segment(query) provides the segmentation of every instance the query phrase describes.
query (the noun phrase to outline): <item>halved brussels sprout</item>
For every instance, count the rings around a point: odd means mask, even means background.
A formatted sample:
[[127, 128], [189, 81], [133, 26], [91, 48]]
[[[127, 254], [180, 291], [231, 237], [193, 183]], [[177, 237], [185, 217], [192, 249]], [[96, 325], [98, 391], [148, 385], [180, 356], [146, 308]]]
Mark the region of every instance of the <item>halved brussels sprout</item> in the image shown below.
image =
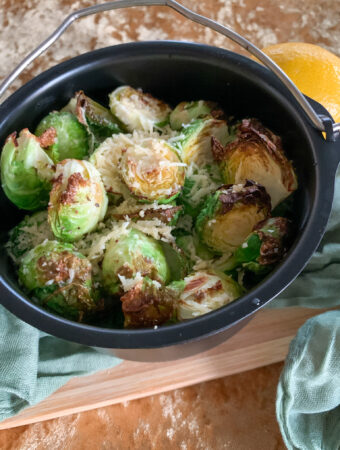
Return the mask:
[[108, 202], [104, 186], [99, 173], [95, 167], [89, 162], [72, 159], [66, 159], [57, 165], [55, 178], [53, 182], [53, 187], [50, 194], [50, 200], [48, 210], [48, 219], [54, 234], [57, 238], [65, 241], [72, 242], [81, 238], [84, 234], [94, 230], [98, 223], [104, 218], [107, 208]]
[[19, 270], [19, 280], [24, 287], [33, 297], [37, 298], [40, 304], [65, 317], [76, 320], [81, 321], [86, 313], [93, 311], [96, 307], [96, 303], [93, 298], [92, 289], [92, 283], [91, 264], [83, 255], [75, 251], [73, 245], [54, 241], [45, 241], [27, 253], [23, 258]]
[[243, 185], [226, 185], [221, 187], [213, 194], [208, 197], [196, 222], [196, 230], [202, 242], [212, 250], [218, 253], [223, 253], [234, 252], [244, 241], [251, 232], [256, 224], [269, 216], [271, 209], [270, 198], [264, 187], [249, 180]]
[[166, 284], [170, 279], [170, 271], [162, 248], [160, 243], [151, 237], [146, 235], [140, 231], [133, 229], [128, 234], [123, 236], [119, 239], [110, 241], [106, 248], [102, 265], [102, 273], [104, 286], [109, 293], [116, 294], [120, 292], [129, 290], [143, 277], [148, 277], [153, 280]]
[[15, 263], [18, 264], [26, 253], [45, 240], [53, 240], [54, 236], [48, 223], [47, 218], [47, 211], [44, 210], [25, 217], [21, 222], [10, 231], [9, 235], [9, 239], [6, 245], [6, 248], [9, 254]]
[[130, 290], [120, 298], [125, 319], [124, 324], [124, 328], [129, 328], [152, 327], [157, 326], [174, 319], [177, 302], [180, 291], [175, 283], [166, 287], [162, 286], [157, 282], [146, 277], [140, 281]]
[[178, 150], [184, 163], [188, 164], [193, 163], [200, 167], [213, 163], [212, 146], [212, 135], [224, 144], [227, 142], [229, 134], [227, 124], [225, 121], [207, 117], [208, 118], [195, 120], [182, 129], [180, 139], [176, 138], [174, 142], [174, 145]]
[[162, 123], [168, 120], [171, 109], [167, 104], [162, 101], [155, 98], [151, 94], [144, 93], [140, 90], [135, 89], [129, 86], [120, 86], [109, 95], [110, 103], [110, 107], [112, 114], [122, 122], [129, 131], [138, 130], [143, 130], [151, 133], [155, 127], [163, 125]]
[[93, 141], [92, 144], [92, 148], [96, 148], [103, 141], [114, 134], [122, 133], [125, 129], [122, 123], [118, 123], [117, 119], [113, 116], [109, 110], [85, 95], [83, 91], [78, 91], [75, 95], [75, 113], [79, 122], [83, 124], [86, 128]]
[[132, 137], [131, 135], [117, 134], [105, 140], [95, 151], [91, 156], [89, 160], [96, 168], [99, 172], [102, 178], [106, 190], [109, 196], [110, 202], [114, 204], [118, 202], [123, 198], [126, 198], [130, 196], [130, 191], [122, 180], [119, 173], [118, 164], [123, 150], [132, 145], [131, 141]]
[[200, 271], [192, 273], [184, 279], [185, 286], [180, 296], [177, 309], [177, 316], [179, 320], [184, 320], [191, 319], [210, 312], [223, 306], [235, 300], [243, 294], [243, 289], [230, 277], [222, 273], [211, 271]]
[[217, 103], [203, 100], [197, 100], [199, 101], [183, 102], [179, 103], [171, 113], [170, 116], [170, 125], [173, 130], [179, 130], [185, 125], [193, 121], [194, 119], [203, 118], [211, 114], [215, 118], [221, 118], [223, 115], [223, 111], [217, 109]]
[[57, 163], [67, 158], [82, 159], [88, 156], [89, 151], [88, 134], [84, 125], [80, 123], [74, 115], [65, 111], [63, 112], [52, 112], [42, 119], [38, 125], [35, 132], [36, 136], [40, 136], [48, 130], [52, 129], [55, 130], [55, 137], [52, 143], [50, 141], [46, 146], [46, 151], [56, 164]]
[[230, 272], [236, 268], [241, 267], [246, 270], [264, 274], [268, 272], [272, 269], [274, 264], [278, 263], [283, 257], [286, 250], [286, 241], [289, 234], [290, 223], [288, 219], [281, 217], [273, 217], [259, 223], [255, 226], [254, 230], [247, 238], [242, 245], [238, 247], [232, 257], [224, 264], [223, 271]]
[[271, 198], [273, 208], [291, 194], [297, 187], [297, 179], [292, 164], [286, 157], [282, 147], [281, 139], [276, 135], [266, 128], [256, 119], [244, 119], [237, 128], [236, 136], [235, 140], [225, 146], [225, 147], [214, 138], [213, 143], [212, 150], [215, 160], [219, 162], [225, 184], [235, 184], [244, 183], [246, 179], [250, 179], [263, 185], [266, 189]]
[[185, 177], [185, 171], [184, 166], [174, 149], [165, 141], [161, 139], [151, 138], [145, 138], [135, 145], [130, 147], [123, 151], [119, 164], [119, 170], [123, 180], [134, 196], [141, 200], [152, 202], [157, 201], [160, 203], [168, 203], [178, 196], [183, 186]]
[[52, 161], [42, 148], [38, 138], [30, 133], [28, 129], [23, 129], [20, 133], [17, 139], [15, 131], [7, 138], [1, 154], [1, 180], [3, 189], [6, 195], [17, 207], [27, 210], [34, 210], [42, 208], [46, 206], [48, 202], [48, 198], [51, 187], [51, 181], [54, 175], [54, 166]]

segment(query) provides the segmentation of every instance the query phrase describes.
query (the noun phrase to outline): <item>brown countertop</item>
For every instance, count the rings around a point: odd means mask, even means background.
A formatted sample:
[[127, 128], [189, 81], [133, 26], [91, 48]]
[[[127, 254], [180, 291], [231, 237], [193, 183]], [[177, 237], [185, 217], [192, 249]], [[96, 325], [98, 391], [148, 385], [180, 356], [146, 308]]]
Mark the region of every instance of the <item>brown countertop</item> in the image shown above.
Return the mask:
[[[276, 387], [282, 364], [270, 366], [144, 399], [26, 426], [0, 432], [0, 449], [7, 449], [171, 449], [218, 449], [223, 448], [239, 450], [278, 449], [284, 448], [275, 418], [275, 401]], [[303, 41], [318, 44], [336, 53], [340, 54], [340, 12], [336, 0], [182, 0], [183, 4], [222, 23], [230, 26], [260, 47], [286, 41]], [[172, 39], [196, 41], [240, 51], [238, 47], [212, 31], [191, 23], [169, 9], [158, 7], [151, 7], [104, 13], [99, 16], [86, 18], [73, 25], [45, 56], [40, 57], [14, 84], [12, 91], [35, 75], [61, 61], [92, 49], [136, 40]], [[69, 0], [0, 0], [1, 33], [0, 38], [0, 79], [8, 74], [22, 58], [51, 32], [73, 10], [92, 5], [99, 2], [84, 0], [73, 1]]]

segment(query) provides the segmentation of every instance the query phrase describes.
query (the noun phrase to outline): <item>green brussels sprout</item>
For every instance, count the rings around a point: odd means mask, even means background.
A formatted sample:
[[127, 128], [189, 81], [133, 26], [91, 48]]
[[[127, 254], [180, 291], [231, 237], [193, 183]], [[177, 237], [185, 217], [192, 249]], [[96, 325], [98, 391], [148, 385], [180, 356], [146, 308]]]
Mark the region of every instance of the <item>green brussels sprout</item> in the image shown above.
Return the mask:
[[170, 271], [161, 244], [151, 237], [136, 229], [131, 229], [127, 235], [123, 235], [120, 239], [110, 241], [105, 250], [102, 266], [102, 271], [103, 283], [107, 291], [112, 294], [116, 294], [120, 292], [129, 290], [138, 281], [144, 277], [148, 277], [165, 285], [170, 279]]
[[20, 282], [29, 293], [38, 300], [40, 304], [65, 317], [76, 320], [81, 321], [86, 314], [96, 309], [96, 304], [92, 292], [92, 283], [91, 264], [82, 254], [75, 251], [73, 245], [54, 241], [45, 241], [26, 253], [21, 262], [18, 274]]
[[179, 130], [185, 125], [191, 122], [196, 119], [205, 117], [212, 114], [214, 118], [220, 118], [220, 116], [223, 116], [223, 111], [217, 109], [217, 103], [201, 100], [197, 100], [199, 101], [183, 102], [179, 103], [171, 113], [169, 118], [170, 122], [170, 125], [173, 130]]
[[185, 176], [185, 164], [183, 164], [175, 151], [165, 140], [153, 138], [145, 138], [136, 145], [127, 148], [123, 151], [122, 156], [119, 162], [119, 171], [123, 180], [133, 195], [143, 201], [151, 202], [156, 201], [160, 203], [168, 203], [178, 196], [184, 184]]
[[224, 144], [227, 142], [229, 134], [228, 128], [225, 121], [208, 117], [204, 119], [197, 119], [184, 127], [181, 133], [180, 138], [176, 137], [174, 141], [174, 145], [178, 150], [184, 163], [189, 164], [194, 163], [199, 167], [205, 166], [213, 162], [213, 157], [211, 149], [212, 145], [212, 135]]
[[245, 119], [237, 126], [236, 138], [224, 147], [218, 140], [213, 139], [212, 151], [215, 159], [219, 164], [225, 184], [235, 184], [244, 183], [246, 178], [262, 184], [266, 189], [271, 198], [273, 208], [290, 195], [293, 191], [297, 189], [297, 179], [292, 164], [286, 157], [282, 147], [281, 139], [276, 135], [266, 128], [257, 119]]
[[164, 241], [160, 241], [161, 246], [163, 250], [170, 272], [170, 277], [171, 281], [178, 281], [183, 279], [188, 273], [190, 269], [190, 262], [186, 255], [184, 251], [175, 244], [170, 244]]
[[18, 264], [26, 253], [45, 240], [52, 240], [54, 236], [48, 223], [47, 218], [47, 211], [44, 210], [25, 217], [21, 222], [10, 231], [9, 235], [9, 239], [6, 244], [6, 248], [13, 261]]
[[257, 224], [254, 228], [254, 230], [240, 246], [236, 250], [231, 258], [224, 264], [223, 271], [230, 272], [237, 268], [241, 268], [260, 274], [265, 274], [272, 270], [274, 264], [278, 263], [284, 256], [286, 249], [286, 241], [289, 234], [290, 223], [288, 219], [281, 217], [272, 217]]
[[113, 136], [111, 135], [121, 133], [126, 130], [122, 123], [118, 123], [118, 120], [113, 116], [109, 110], [85, 95], [83, 91], [78, 91], [75, 95], [75, 114], [77, 117], [79, 122], [85, 126], [92, 139], [92, 148], [96, 148], [102, 142], [107, 138]]
[[119, 173], [118, 166], [123, 150], [134, 144], [135, 141], [132, 135], [116, 134], [102, 142], [100, 145], [91, 156], [89, 160], [96, 168], [100, 174], [109, 197], [110, 203], [115, 204], [128, 197], [131, 195], [129, 189], [122, 180]]
[[124, 328], [154, 327], [165, 323], [175, 318], [177, 302], [180, 291], [177, 286], [178, 282], [165, 287], [156, 282], [146, 277], [140, 281], [130, 290], [123, 295], [120, 299], [122, 303], [122, 309], [124, 316]]
[[16, 131], [7, 138], [1, 154], [1, 177], [2, 187], [7, 197], [18, 207], [25, 210], [35, 210], [40, 209], [46, 206], [48, 202], [49, 192], [51, 188], [51, 181], [54, 175], [54, 166], [52, 161], [42, 148], [38, 138], [30, 133], [28, 129], [23, 129], [20, 133], [18, 138], [16, 138]]
[[80, 123], [74, 115], [65, 111], [63, 112], [52, 112], [42, 119], [38, 125], [35, 132], [36, 136], [40, 136], [48, 130], [54, 130], [54, 139], [46, 145], [46, 151], [56, 164], [57, 163], [67, 158], [82, 159], [87, 158], [89, 151], [88, 134], [84, 125]]
[[234, 252], [244, 241], [251, 232], [257, 223], [268, 218], [271, 210], [270, 198], [264, 187], [249, 180], [243, 185], [226, 185], [219, 188], [215, 193], [208, 196], [204, 205], [197, 219], [195, 227], [201, 241], [213, 251], [220, 253]]
[[78, 240], [85, 234], [95, 229], [97, 225], [104, 217], [106, 213], [108, 202], [104, 186], [99, 173], [95, 167], [89, 162], [72, 159], [66, 159], [57, 165], [55, 178], [53, 182], [53, 187], [50, 193], [50, 200], [48, 210], [48, 219], [54, 234], [57, 238], [65, 241], [72, 242]]
[[109, 95], [111, 113], [122, 123], [123, 123], [127, 130], [131, 132], [134, 130], [143, 130], [148, 132], [152, 132], [154, 128], [161, 127], [166, 120], [167, 120], [171, 110], [167, 104], [140, 90], [135, 89], [129, 86], [120, 86]]
[[177, 309], [177, 316], [179, 320], [184, 320], [191, 319], [210, 312], [223, 306], [235, 300], [243, 294], [243, 288], [230, 277], [222, 273], [211, 270], [198, 271], [191, 274], [184, 279], [185, 286], [179, 298]]

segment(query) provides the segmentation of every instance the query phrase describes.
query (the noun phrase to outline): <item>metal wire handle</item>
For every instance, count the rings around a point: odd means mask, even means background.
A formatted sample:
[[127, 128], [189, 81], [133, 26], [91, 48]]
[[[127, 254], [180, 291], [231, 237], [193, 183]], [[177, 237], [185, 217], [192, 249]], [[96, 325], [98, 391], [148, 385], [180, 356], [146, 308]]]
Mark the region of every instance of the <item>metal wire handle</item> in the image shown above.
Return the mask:
[[[70, 14], [54, 32], [34, 50], [24, 58], [24, 59], [0, 85], [0, 99], [7, 89], [26, 67], [34, 60], [54, 43], [66, 30], [73, 22], [80, 18], [106, 11], [137, 6], [166, 6], [171, 8], [192, 21], [212, 29], [234, 41], [257, 58], [268, 68], [272, 71], [287, 88], [295, 98], [310, 120], [315, 128], [321, 131], [327, 131], [324, 122], [325, 119], [317, 114], [298, 88], [273, 60], [246, 39], [231, 29], [222, 25], [215, 21], [192, 11], [174, 0], [118, 0], [96, 5], [76, 11]], [[332, 124], [333, 133], [340, 132], [340, 123]]]

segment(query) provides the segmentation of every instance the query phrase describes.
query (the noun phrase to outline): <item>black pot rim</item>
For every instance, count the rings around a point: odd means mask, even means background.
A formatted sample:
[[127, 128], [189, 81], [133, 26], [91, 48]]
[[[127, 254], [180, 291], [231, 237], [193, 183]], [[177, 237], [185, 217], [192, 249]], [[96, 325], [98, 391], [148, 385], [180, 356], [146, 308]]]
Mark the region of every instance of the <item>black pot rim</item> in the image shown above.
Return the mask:
[[[316, 132], [306, 120], [294, 99], [285, 91], [269, 70], [246, 57], [226, 50], [201, 44], [170, 41], [156, 41], [123, 44], [89, 52], [66, 61], [42, 73], [19, 89], [0, 106], [0, 127], [3, 122], [2, 113], [5, 109], [10, 110], [19, 102], [21, 97], [40, 84], [70, 70], [74, 64], [87, 65], [101, 57], [110, 57], [126, 52], [154, 52], [186, 56], [187, 54], [220, 60], [224, 58], [231, 59], [237, 64], [244, 65], [269, 83], [285, 105], [294, 115], [310, 144], [311, 150], [317, 163], [315, 198], [309, 217], [299, 240], [291, 250], [283, 262], [260, 284], [250, 292], [232, 303], [212, 312], [188, 321], [155, 329], [150, 328], [134, 330], [102, 328], [70, 321], [54, 314], [32, 303], [0, 275], [0, 302], [13, 313], [23, 320], [40, 329], [61, 338], [97, 347], [134, 349], [143, 348], [165, 347], [202, 338], [219, 332], [233, 325], [258, 310], [275, 297], [293, 281], [307, 263], [321, 239], [329, 216], [333, 195], [333, 183], [336, 166], [335, 161], [329, 161], [322, 153], [326, 151], [327, 142], [322, 139], [321, 133]], [[318, 105], [313, 101], [313, 107]]]

